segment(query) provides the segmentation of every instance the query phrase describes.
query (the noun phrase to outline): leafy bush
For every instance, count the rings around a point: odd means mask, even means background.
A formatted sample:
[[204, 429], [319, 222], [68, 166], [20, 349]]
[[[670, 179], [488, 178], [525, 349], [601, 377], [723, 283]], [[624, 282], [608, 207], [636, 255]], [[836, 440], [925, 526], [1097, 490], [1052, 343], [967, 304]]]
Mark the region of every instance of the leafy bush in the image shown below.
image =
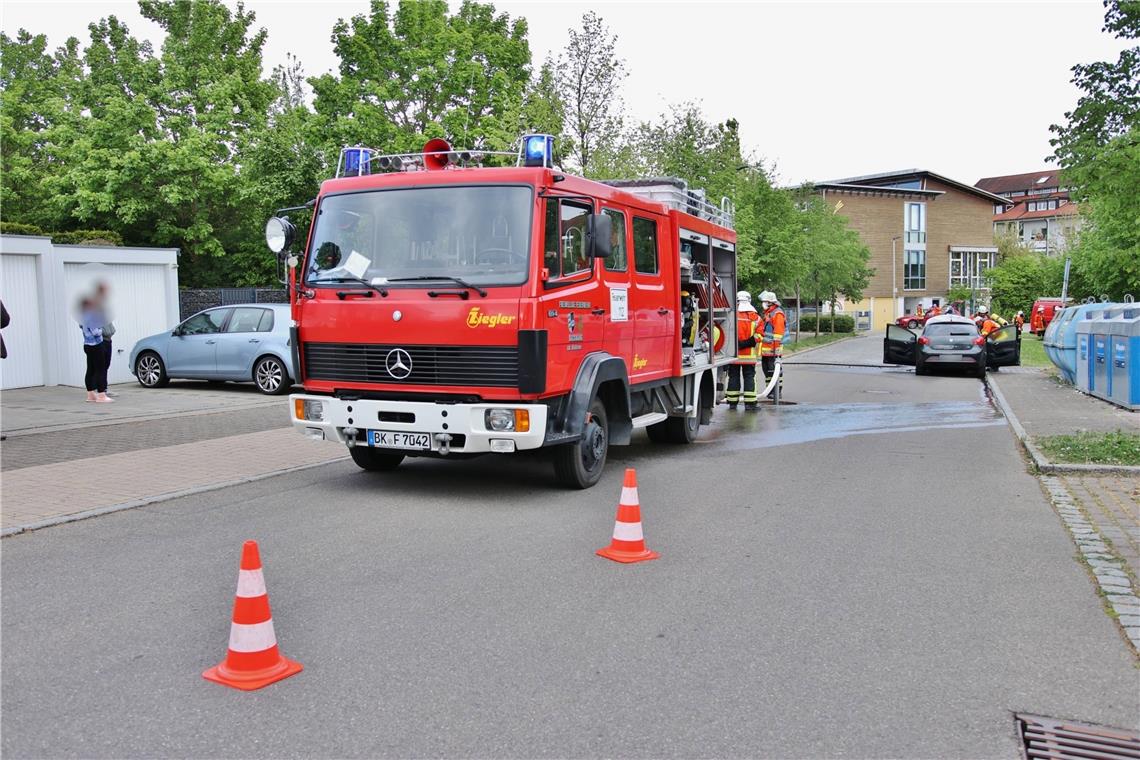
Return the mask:
[[[853, 316], [847, 315], [841, 315], [837, 314], [834, 319], [834, 333], [853, 333], [855, 328]], [[806, 315], [801, 318], [800, 325], [800, 333], [815, 332], [817, 317], [813, 315]], [[832, 319], [829, 314], [825, 314], [820, 317], [819, 330], [824, 333], [832, 332]]]
[[54, 243], [61, 244], [89, 244], [122, 246], [123, 242], [121, 235], [117, 232], [109, 230], [78, 230], [74, 231], [50, 233]]
[[45, 234], [42, 229], [35, 225], [11, 222], [0, 221], [0, 234], [24, 235], [35, 236], [42, 236]]

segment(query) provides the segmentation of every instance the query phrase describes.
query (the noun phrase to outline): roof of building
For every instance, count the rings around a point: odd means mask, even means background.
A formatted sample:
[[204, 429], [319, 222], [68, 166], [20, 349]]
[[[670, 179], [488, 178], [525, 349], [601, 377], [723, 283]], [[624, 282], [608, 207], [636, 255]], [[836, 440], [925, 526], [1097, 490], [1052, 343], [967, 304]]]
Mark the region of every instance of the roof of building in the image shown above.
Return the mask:
[[1027, 203], [1020, 203], [1001, 214], [994, 215], [994, 221], [1001, 221], [1024, 220], [1079, 215], [1079, 210], [1076, 203], [1070, 203], [1060, 206], [1056, 209], [1047, 210], [1027, 211]]
[[885, 195], [908, 195], [926, 197], [934, 197], [944, 194], [944, 191], [927, 190], [884, 186], [876, 186], [837, 182], [822, 182], [812, 185], [817, 189], [827, 189], [863, 193], [871, 193]]
[[1019, 174], [982, 178], [974, 184], [979, 188], [995, 194], [1000, 194], [1017, 191], [1027, 191], [1042, 187], [1060, 187], [1059, 171], [1055, 169], [1044, 169], [1039, 171]]
[[[833, 180], [816, 185], [842, 185], [868, 187], [880, 187], [892, 181], [903, 180], [916, 177], [933, 179], [968, 193], [982, 197], [993, 203], [1008, 203], [1010, 200], [985, 189], [957, 181], [930, 171], [921, 169], [909, 169]], [[905, 191], [905, 188], [892, 188]]]

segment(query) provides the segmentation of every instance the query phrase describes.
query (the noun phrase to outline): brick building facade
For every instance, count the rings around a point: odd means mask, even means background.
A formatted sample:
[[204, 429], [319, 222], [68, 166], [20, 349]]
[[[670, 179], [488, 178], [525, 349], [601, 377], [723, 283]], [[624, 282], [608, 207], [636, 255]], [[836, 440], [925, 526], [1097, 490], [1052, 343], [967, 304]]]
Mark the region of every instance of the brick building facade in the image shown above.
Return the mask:
[[870, 312], [872, 329], [881, 329], [902, 315], [913, 312], [920, 304], [925, 308], [945, 304], [952, 284], [972, 288], [980, 300], [986, 300], [984, 272], [995, 263], [997, 250], [993, 237], [993, 206], [1006, 200], [987, 191], [923, 170], [910, 170], [816, 183], [815, 190], [856, 230], [871, 252], [870, 265], [875, 272], [861, 302], [844, 304], [846, 313]]

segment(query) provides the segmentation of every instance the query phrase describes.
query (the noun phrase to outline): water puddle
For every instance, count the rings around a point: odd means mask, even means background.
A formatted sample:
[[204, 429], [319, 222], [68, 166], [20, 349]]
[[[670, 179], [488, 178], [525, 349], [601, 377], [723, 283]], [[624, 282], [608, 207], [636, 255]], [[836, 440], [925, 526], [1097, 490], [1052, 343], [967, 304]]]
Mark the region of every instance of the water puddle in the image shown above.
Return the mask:
[[729, 411], [718, 413], [715, 423], [703, 432], [699, 442], [708, 443], [730, 438], [734, 447], [761, 448], [861, 435], [1000, 426], [1006, 424], [999, 412], [985, 401], [971, 402], [889, 403], [803, 404], [795, 406], [765, 407], [757, 412]]

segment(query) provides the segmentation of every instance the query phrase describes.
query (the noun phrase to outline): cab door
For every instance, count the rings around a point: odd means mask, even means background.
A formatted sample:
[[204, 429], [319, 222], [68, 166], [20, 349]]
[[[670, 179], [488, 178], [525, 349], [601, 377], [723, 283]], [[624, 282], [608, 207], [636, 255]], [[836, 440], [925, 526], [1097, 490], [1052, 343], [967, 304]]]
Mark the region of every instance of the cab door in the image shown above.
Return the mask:
[[1015, 324], [1009, 324], [991, 333], [987, 340], [987, 366], [993, 368], [1007, 366], [1018, 366], [1020, 362], [1020, 349], [1021, 345], [1020, 334]]
[[606, 298], [609, 304], [604, 329], [604, 344], [607, 351], [625, 360], [628, 370], [632, 375], [634, 350], [634, 323], [631, 319], [629, 309], [629, 293], [631, 289], [631, 271], [629, 253], [631, 249], [628, 218], [624, 210], [603, 207], [600, 212], [610, 217], [612, 225], [611, 244], [611, 255], [601, 261], [601, 277], [608, 294]]
[[883, 363], [900, 365], [915, 366], [917, 353], [917, 334], [905, 328], [892, 324], [888, 324], [883, 346]]
[[630, 372], [631, 380], [647, 380], [656, 378], [672, 370], [674, 352], [672, 347], [678, 304], [667, 284], [663, 263], [666, 259], [663, 255], [663, 235], [667, 234], [667, 225], [660, 224], [656, 217], [634, 213], [632, 220], [633, 264], [632, 287], [629, 294], [629, 311], [634, 324], [633, 345], [634, 354]]

